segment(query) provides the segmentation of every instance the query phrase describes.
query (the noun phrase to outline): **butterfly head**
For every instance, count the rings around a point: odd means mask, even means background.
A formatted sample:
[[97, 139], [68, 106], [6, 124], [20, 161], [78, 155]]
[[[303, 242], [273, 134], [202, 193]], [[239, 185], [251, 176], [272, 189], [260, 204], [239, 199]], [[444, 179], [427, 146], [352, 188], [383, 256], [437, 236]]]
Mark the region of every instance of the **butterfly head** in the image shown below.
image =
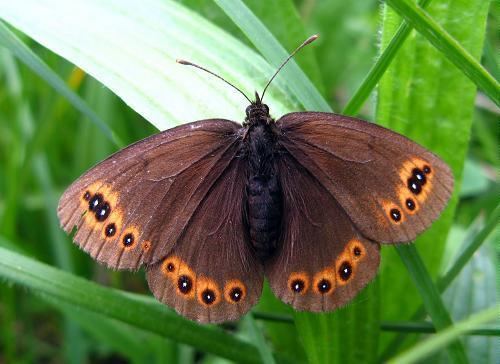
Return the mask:
[[245, 125], [250, 125], [258, 123], [264, 123], [268, 124], [274, 120], [270, 117], [268, 105], [262, 103], [261, 99], [257, 92], [255, 94], [255, 101], [251, 102], [251, 104], [246, 108], [246, 112]]

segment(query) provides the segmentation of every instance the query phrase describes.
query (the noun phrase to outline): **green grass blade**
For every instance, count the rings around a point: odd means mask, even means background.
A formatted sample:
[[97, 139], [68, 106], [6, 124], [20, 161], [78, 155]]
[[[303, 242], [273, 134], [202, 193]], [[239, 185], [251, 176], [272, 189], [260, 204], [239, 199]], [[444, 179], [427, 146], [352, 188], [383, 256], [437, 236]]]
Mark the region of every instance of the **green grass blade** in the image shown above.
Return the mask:
[[[288, 51], [295, 49], [300, 41], [311, 35], [307, 29], [295, 3], [294, 0], [267, 0], [265, 3], [260, 0], [244, 0], [244, 3], [281, 44]], [[318, 45], [316, 44], [307, 51], [298, 53], [294, 56], [294, 60], [310, 79], [321, 94], [324, 95], [324, 79], [321, 73], [321, 69], [316, 59]], [[237, 27], [220, 7], [219, 10], [229, 22], [231, 27]], [[241, 32], [245, 40], [250, 42], [244, 33]], [[211, 3], [211, 9], [215, 9]], [[242, 29], [238, 28], [239, 32]]]
[[[488, 239], [487, 243], [482, 245], [480, 249], [476, 252], [450, 287], [443, 296], [443, 300], [454, 322], [458, 322], [467, 318], [476, 313], [491, 307], [498, 303], [497, 287], [498, 281], [498, 265], [495, 252], [494, 243], [494, 239]], [[491, 337], [485, 337], [481, 338], [468, 336], [462, 339], [468, 358], [471, 363], [476, 363], [480, 362], [489, 363], [493, 363], [498, 355], [494, 348], [498, 347], [499, 338]], [[433, 357], [437, 360], [445, 361], [445, 353], [440, 352]], [[448, 241], [448, 252], [454, 244], [452, 241]]]
[[[424, 305], [434, 324], [438, 330], [442, 330], [447, 327], [452, 326], [452, 320], [444, 305], [439, 292], [437, 288], [434, 284], [425, 266], [413, 245], [408, 245], [404, 246], [397, 246], [396, 248], [407, 268], [413, 281], [417, 288], [423, 301]], [[463, 345], [458, 341], [450, 343], [450, 348], [448, 352], [453, 363], [466, 363], [468, 362]]]
[[42, 298], [48, 303], [64, 313], [64, 316], [76, 323], [84, 330], [97, 339], [101, 344], [105, 344], [120, 353], [137, 362], [142, 359], [143, 363], [147, 359], [148, 349], [149, 349], [147, 339], [151, 340], [153, 334], [146, 334], [134, 328], [120, 322], [106, 318], [99, 314], [80, 308], [75, 313], [74, 306], [51, 296], [42, 295]]
[[[242, 43], [201, 16], [172, 0], [147, 0], [147, 6], [134, 0], [112, 1], [88, 0], [22, 0], [16, 1], [0, 0], [0, 18], [17, 28], [38, 42], [76, 65], [98, 80], [159, 129], [163, 130], [181, 123], [212, 117], [221, 117], [236, 120], [243, 120], [247, 101], [230, 87], [209, 75], [174, 62], [179, 58], [191, 60], [221, 75], [250, 95], [257, 89], [262, 88], [273, 70], [264, 59]], [[273, 106], [274, 112], [280, 114], [298, 104], [287, 99], [282, 82], [277, 82], [268, 100]]]
[[[389, 43], [370, 70], [357, 91], [344, 108], [343, 114], [355, 116], [358, 113], [364, 103], [378, 83], [380, 79], [391, 63], [400, 48], [410, 33], [413, 28], [404, 20]], [[432, 1], [430, 0], [420, 0], [418, 5], [424, 8]]]
[[215, 327], [198, 325], [179, 316], [168, 310], [161, 304], [151, 299], [146, 299], [98, 285], [6, 249], [0, 247], [0, 277], [8, 281], [30, 289], [36, 293], [48, 295], [71, 305], [76, 309], [80, 307], [86, 310], [100, 314], [152, 333], [161, 335], [192, 346], [201, 350], [241, 363], [259, 363], [259, 353], [255, 347]]
[[[383, 331], [390, 331], [406, 333], [435, 333], [436, 331], [435, 327], [430, 322], [414, 321], [404, 321], [400, 322], [396, 321], [381, 322], [380, 329]], [[253, 312], [253, 317], [256, 319], [278, 323], [287, 324], [293, 324], [293, 319], [290, 315], [276, 314], [271, 314], [263, 312]], [[500, 326], [492, 324], [493, 325], [484, 325], [473, 330], [466, 332], [465, 335], [492, 336], [500, 336]]]
[[[411, 321], [407, 322], [384, 322], [381, 326], [381, 330], [387, 331], [391, 331], [409, 333], [436, 333], [436, 330], [433, 324], [429, 322], [416, 322]], [[463, 332], [463, 335], [491, 336], [500, 336], [500, 325], [496, 324], [492, 324], [488, 325], [484, 325], [478, 326], [473, 329]]]
[[423, 362], [425, 358], [445, 347], [454, 341], [458, 339], [460, 335], [472, 330], [487, 322], [495, 320], [500, 316], [500, 305], [495, 306], [480, 312], [463, 321], [459, 322], [440, 333], [435, 335], [416, 345], [406, 352], [390, 360], [389, 363], [396, 363], [401, 364]]
[[275, 364], [275, 362], [271, 349], [266, 341], [261, 329], [258, 326], [256, 321], [252, 315], [245, 315], [244, 321], [248, 328], [253, 342], [259, 351], [261, 359], [264, 364]]
[[6, 27], [4, 23], [0, 21], [0, 44], [11, 52], [22, 62], [42, 78], [73, 105], [78, 110], [97, 126], [103, 133], [107, 137], [118, 146], [123, 145], [109, 127], [101, 120], [99, 116], [90, 109], [83, 99], [82, 99], [66, 85], [66, 83], [54, 72], [34, 53], [13, 33]]
[[474, 254], [484, 242], [494, 229], [498, 226], [500, 219], [500, 203], [490, 215], [485, 225], [475, 236], [455, 261], [448, 271], [440, 278], [438, 279], [436, 284], [440, 292], [444, 292], [448, 286], [449, 286], [462, 270], [464, 267], [470, 260]]
[[299, 335], [305, 349], [309, 363], [360, 363], [371, 362], [376, 356], [378, 348], [378, 339], [380, 320], [379, 291], [379, 280], [377, 279], [367, 287], [347, 306], [331, 313], [320, 314], [303, 312], [295, 312], [294, 317]]
[[500, 107], [500, 84], [494, 78], [468, 51], [429, 15], [412, 2], [405, 0], [387, 0], [387, 3], [410, 23], [416, 29], [424, 36], [452, 62], [473, 82], [482, 90]]
[[[223, 10], [246, 35], [264, 57], [276, 68], [283, 62], [292, 50], [286, 50], [273, 35], [241, 0], [215, 0], [216, 4], [223, 9]], [[331, 108], [304, 73], [298, 66], [294, 60], [291, 60], [287, 66], [281, 71], [277, 79], [285, 79], [291, 94], [295, 96], [300, 103], [308, 110], [321, 111], [331, 111]], [[272, 94], [272, 86], [268, 92]], [[272, 76], [271, 72], [268, 77]]]
[[[151, 356], [157, 341], [162, 340], [161, 344], [162, 348], [172, 343], [166, 343], [164, 338], [158, 335], [137, 328], [101, 314], [100, 312], [95, 312], [85, 309], [80, 305], [76, 311], [74, 305], [63, 300], [59, 299], [59, 297], [41, 292], [35, 292], [40, 294], [42, 299], [49, 304], [53, 306], [63, 313], [67, 319], [65, 325], [66, 328], [70, 322], [72, 324], [77, 324], [84, 330], [97, 339], [101, 344], [105, 344], [123, 354], [138, 359], [134, 362], [141, 363]], [[15, 243], [0, 236], [0, 247], [4, 247], [17, 252], [25, 256], [25, 252], [20, 248], [24, 244]], [[72, 355], [73, 360], [79, 359], [73, 350], [67, 354]], [[69, 351], [72, 348], [65, 339], [65, 350]], [[86, 346], [80, 335], [78, 335], [79, 342]]]
[[[450, 285], [463, 269], [466, 263], [468, 263], [474, 254], [486, 240], [493, 230], [498, 226], [498, 222], [500, 218], [500, 204], [491, 214], [483, 228], [472, 238], [470, 242], [466, 242], [466, 247], [444, 275], [437, 279], [436, 285], [440, 294], [443, 294]], [[398, 348], [404, 344], [406, 338], [401, 335], [397, 335], [391, 342], [381, 356], [383, 359], [391, 357], [397, 352]], [[426, 312], [425, 308], [422, 304], [411, 316], [411, 320], [418, 320], [423, 318]]]
[[74, 266], [71, 256], [70, 249], [71, 247], [65, 237], [62, 229], [60, 229], [56, 213], [57, 209], [57, 202], [58, 198], [55, 192], [52, 180], [49, 174], [49, 165], [45, 155], [37, 155], [34, 159], [33, 167], [35, 175], [41, 187], [45, 201], [45, 213], [50, 237], [53, 260], [56, 266], [66, 271], [73, 272]]

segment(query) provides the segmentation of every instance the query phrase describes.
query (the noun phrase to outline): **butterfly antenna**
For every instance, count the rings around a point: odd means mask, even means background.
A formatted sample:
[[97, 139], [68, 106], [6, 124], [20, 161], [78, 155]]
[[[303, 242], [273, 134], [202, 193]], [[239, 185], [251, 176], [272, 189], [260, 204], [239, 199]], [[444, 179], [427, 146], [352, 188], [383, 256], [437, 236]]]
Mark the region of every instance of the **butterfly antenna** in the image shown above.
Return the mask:
[[268, 87], [280, 71], [296, 53], [302, 49], [302, 48], [316, 40], [319, 36], [318, 34], [314, 34], [308, 38], [290, 54], [285, 60], [279, 67], [269, 81], [265, 87], [262, 93], [261, 98], [261, 102], [264, 97], [264, 95]]
[[252, 101], [248, 98], [246, 94], [237, 87], [217, 74], [203, 67], [188, 61], [180, 59], [177, 59], [176, 62], [180, 64], [194, 67], [204, 71], [218, 78], [235, 89], [239, 92], [252, 104]]

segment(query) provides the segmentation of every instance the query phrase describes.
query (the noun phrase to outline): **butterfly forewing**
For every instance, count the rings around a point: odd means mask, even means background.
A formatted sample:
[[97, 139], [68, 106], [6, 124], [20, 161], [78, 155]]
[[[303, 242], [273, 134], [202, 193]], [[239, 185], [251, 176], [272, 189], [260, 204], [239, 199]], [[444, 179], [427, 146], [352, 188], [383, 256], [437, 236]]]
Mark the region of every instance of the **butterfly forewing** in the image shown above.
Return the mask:
[[280, 299], [299, 310], [320, 311], [329, 311], [345, 304], [350, 300], [375, 276], [379, 263], [379, 245], [362, 236], [329, 192], [305, 169], [290, 155], [284, 154], [279, 158], [279, 170], [283, 196], [283, 225], [278, 249], [271, 260], [266, 263], [266, 273], [273, 291]]
[[244, 212], [246, 177], [246, 160], [235, 157], [227, 169], [219, 177], [206, 197], [200, 203], [182, 235], [165, 258], [148, 269], [148, 282], [153, 293], [159, 300], [174, 308], [180, 314], [191, 319], [203, 322], [219, 322], [237, 319], [246, 312], [257, 302], [262, 290], [263, 273], [261, 264], [255, 257], [244, 226]]
[[281, 130], [280, 143], [297, 161], [301, 168], [307, 169], [334, 198], [364, 236], [379, 242], [405, 242], [413, 239], [436, 219], [444, 208], [451, 194], [453, 187], [453, 177], [448, 166], [435, 155], [401, 135], [371, 123], [348, 117], [329, 113], [301, 112], [286, 115], [276, 122]]
[[184, 125], [145, 139], [118, 152], [88, 171], [65, 191], [59, 203], [58, 214], [63, 228], [69, 232], [76, 226], [75, 242], [97, 260], [114, 268], [127, 269], [136, 269], [144, 263], [152, 263], [164, 257], [170, 250], [183, 231], [187, 223], [212, 186], [237, 153], [234, 145], [240, 143], [240, 125], [224, 120], [207, 120]]

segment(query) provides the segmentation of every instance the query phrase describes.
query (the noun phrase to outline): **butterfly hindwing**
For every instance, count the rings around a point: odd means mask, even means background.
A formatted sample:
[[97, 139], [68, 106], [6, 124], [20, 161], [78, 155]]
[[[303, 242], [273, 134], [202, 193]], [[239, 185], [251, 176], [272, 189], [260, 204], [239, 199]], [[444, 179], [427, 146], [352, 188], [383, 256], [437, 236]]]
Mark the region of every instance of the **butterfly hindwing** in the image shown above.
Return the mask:
[[136, 269], [145, 263], [150, 264], [164, 257], [173, 246], [184, 229], [188, 221], [213, 184], [233, 159], [238, 151], [240, 126], [234, 122], [213, 119], [179, 126], [140, 141], [118, 152], [89, 170], [66, 190], [59, 202], [58, 215], [64, 229], [69, 232], [76, 226], [75, 242], [95, 259], [113, 268], [126, 269]]
[[200, 204], [190, 220], [187, 228], [166, 257], [148, 269], [147, 277], [150, 288], [157, 299], [174, 308], [180, 314], [194, 320], [214, 323], [237, 319], [249, 310], [257, 301], [261, 294], [263, 278], [263, 270], [260, 262], [256, 259], [244, 227], [244, 212], [246, 177], [246, 163], [244, 159], [235, 158], [216, 182], [207, 196]]
[[382, 127], [357, 119], [329, 113], [301, 112], [288, 114], [277, 121], [278, 126], [281, 130], [280, 143], [298, 162], [302, 168], [308, 170], [335, 199], [363, 235], [376, 241], [388, 243], [409, 241], [413, 239], [436, 219], [444, 208], [451, 194], [453, 187], [453, 176], [448, 166], [435, 155], [403, 136]]
[[278, 297], [298, 310], [319, 311], [329, 311], [346, 304], [350, 300], [375, 276], [379, 263], [379, 245], [363, 237], [352, 223], [346, 214], [327, 190], [306, 170], [289, 155], [285, 152], [278, 161], [283, 198], [283, 216], [282, 231], [277, 250], [271, 260], [266, 263], [266, 273], [273, 291]]

